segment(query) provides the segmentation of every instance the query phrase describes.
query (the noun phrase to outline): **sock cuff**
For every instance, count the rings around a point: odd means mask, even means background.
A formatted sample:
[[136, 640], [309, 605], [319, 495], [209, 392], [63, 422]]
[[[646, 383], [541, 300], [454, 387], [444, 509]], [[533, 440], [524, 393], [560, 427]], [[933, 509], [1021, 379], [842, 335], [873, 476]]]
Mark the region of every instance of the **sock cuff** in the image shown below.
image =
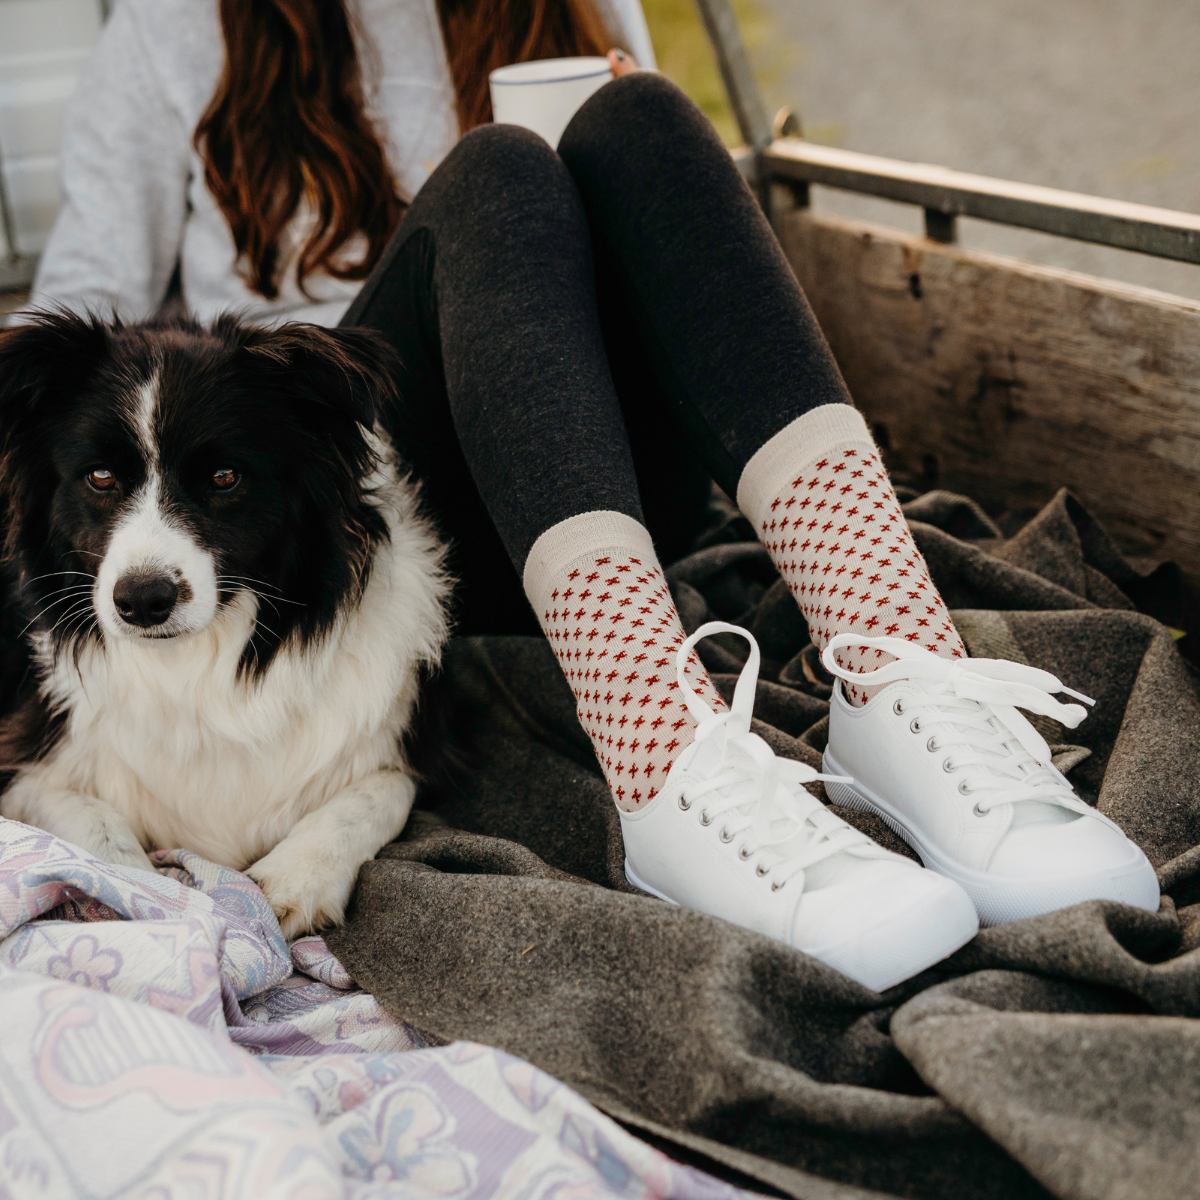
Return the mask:
[[771, 502], [807, 464], [841, 445], [866, 442], [875, 447], [863, 415], [850, 404], [831, 403], [813, 409], [797, 418], [773, 436], [750, 458], [739, 479], [736, 498], [738, 509], [754, 523], [758, 522]]
[[649, 563], [657, 564], [657, 558], [649, 532], [640, 522], [620, 512], [600, 510], [579, 514], [554, 525], [538, 538], [529, 552], [523, 572], [523, 584], [526, 595], [536, 612], [540, 612], [546, 594], [560, 584], [568, 566], [580, 558], [609, 550], [643, 555]]

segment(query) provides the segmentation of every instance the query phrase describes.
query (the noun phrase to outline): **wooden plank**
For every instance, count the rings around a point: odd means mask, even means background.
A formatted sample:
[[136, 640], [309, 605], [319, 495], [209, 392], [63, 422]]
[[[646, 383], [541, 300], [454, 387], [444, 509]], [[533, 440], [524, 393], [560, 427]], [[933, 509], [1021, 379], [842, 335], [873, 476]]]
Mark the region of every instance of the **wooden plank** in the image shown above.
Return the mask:
[[1189, 572], [1200, 574], [1200, 303], [1144, 289], [941, 244], [885, 228], [776, 207], [776, 226], [789, 260], [808, 295], [855, 398], [871, 422], [885, 426], [891, 466], [1000, 507], [1044, 503], [1060, 485], [1070, 487], [1128, 552], [1175, 559]]
[[1193, 263], [1200, 263], [1200, 215], [1175, 211], [955, 171], [936, 165], [906, 162], [816, 144], [795, 138], [781, 138], [772, 143], [762, 154], [762, 167], [773, 179], [815, 183], [913, 204], [940, 215], [947, 228], [955, 216], [967, 216]]

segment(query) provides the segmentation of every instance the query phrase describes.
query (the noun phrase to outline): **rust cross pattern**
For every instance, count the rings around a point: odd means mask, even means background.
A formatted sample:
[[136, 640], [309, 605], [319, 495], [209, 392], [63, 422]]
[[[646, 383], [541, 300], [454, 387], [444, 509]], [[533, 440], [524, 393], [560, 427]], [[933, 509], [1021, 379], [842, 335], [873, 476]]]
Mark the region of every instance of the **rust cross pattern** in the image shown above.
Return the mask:
[[[660, 565], [641, 557], [612, 551], [575, 561], [550, 594], [539, 618], [576, 700], [579, 719], [590, 740], [617, 804], [628, 811], [645, 805], [657, 793], [678, 754], [691, 743], [696, 722], [679, 696], [674, 656], [686, 637]], [[722, 710], [725, 706], [694, 651], [687, 657], [685, 673], [690, 685], [712, 709]]]
[[[933, 584], [879, 456], [866, 442], [822, 452], [775, 496], [756, 531], [807, 620], [814, 645], [820, 650], [838, 633], [862, 631], [863, 635], [900, 637], [944, 656], [963, 657], [966, 651]], [[851, 647], [838, 652], [838, 663], [861, 674], [878, 666], [885, 652]], [[850, 684], [846, 689], [853, 703], [866, 703], [872, 690]]]

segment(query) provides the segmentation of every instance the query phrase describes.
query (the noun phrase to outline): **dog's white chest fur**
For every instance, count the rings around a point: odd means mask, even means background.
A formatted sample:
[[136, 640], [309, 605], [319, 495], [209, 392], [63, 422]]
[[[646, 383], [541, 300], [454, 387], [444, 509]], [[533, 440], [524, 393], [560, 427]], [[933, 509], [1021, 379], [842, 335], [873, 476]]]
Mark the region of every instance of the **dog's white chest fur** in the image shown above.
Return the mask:
[[410, 489], [393, 478], [377, 493], [392, 537], [377, 550], [369, 582], [358, 604], [340, 615], [330, 635], [305, 648], [286, 642], [263, 675], [238, 677], [238, 662], [257, 615], [270, 624], [271, 608], [249, 592], [241, 592], [202, 633], [157, 642], [116, 640], [85, 648], [77, 659], [45, 660], [48, 698], [68, 712], [67, 728], [56, 748], [43, 763], [23, 772], [23, 787], [91, 795], [124, 816], [143, 845], [160, 848], [184, 846], [212, 860], [241, 869], [256, 861], [286, 836], [300, 820], [357, 781], [383, 769], [404, 769], [400, 741], [415, 706], [419, 665], [435, 660], [445, 633], [444, 592], [437, 542], [417, 516]]

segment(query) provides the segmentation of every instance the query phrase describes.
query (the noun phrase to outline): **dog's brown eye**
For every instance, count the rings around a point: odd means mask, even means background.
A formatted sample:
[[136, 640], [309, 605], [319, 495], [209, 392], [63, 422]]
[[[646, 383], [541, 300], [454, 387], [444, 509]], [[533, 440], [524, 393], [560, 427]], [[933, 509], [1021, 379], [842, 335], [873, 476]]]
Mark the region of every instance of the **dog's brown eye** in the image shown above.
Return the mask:
[[90, 486], [96, 491], [107, 491], [113, 489], [117, 482], [114, 473], [105, 468], [96, 468], [90, 472], [86, 478]]
[[220, 491], [227, 491], [233, 488], [239, 481], [240, 476], [231, 468], [220, 468], [213, 472], [211, 484], [214, 489]]

